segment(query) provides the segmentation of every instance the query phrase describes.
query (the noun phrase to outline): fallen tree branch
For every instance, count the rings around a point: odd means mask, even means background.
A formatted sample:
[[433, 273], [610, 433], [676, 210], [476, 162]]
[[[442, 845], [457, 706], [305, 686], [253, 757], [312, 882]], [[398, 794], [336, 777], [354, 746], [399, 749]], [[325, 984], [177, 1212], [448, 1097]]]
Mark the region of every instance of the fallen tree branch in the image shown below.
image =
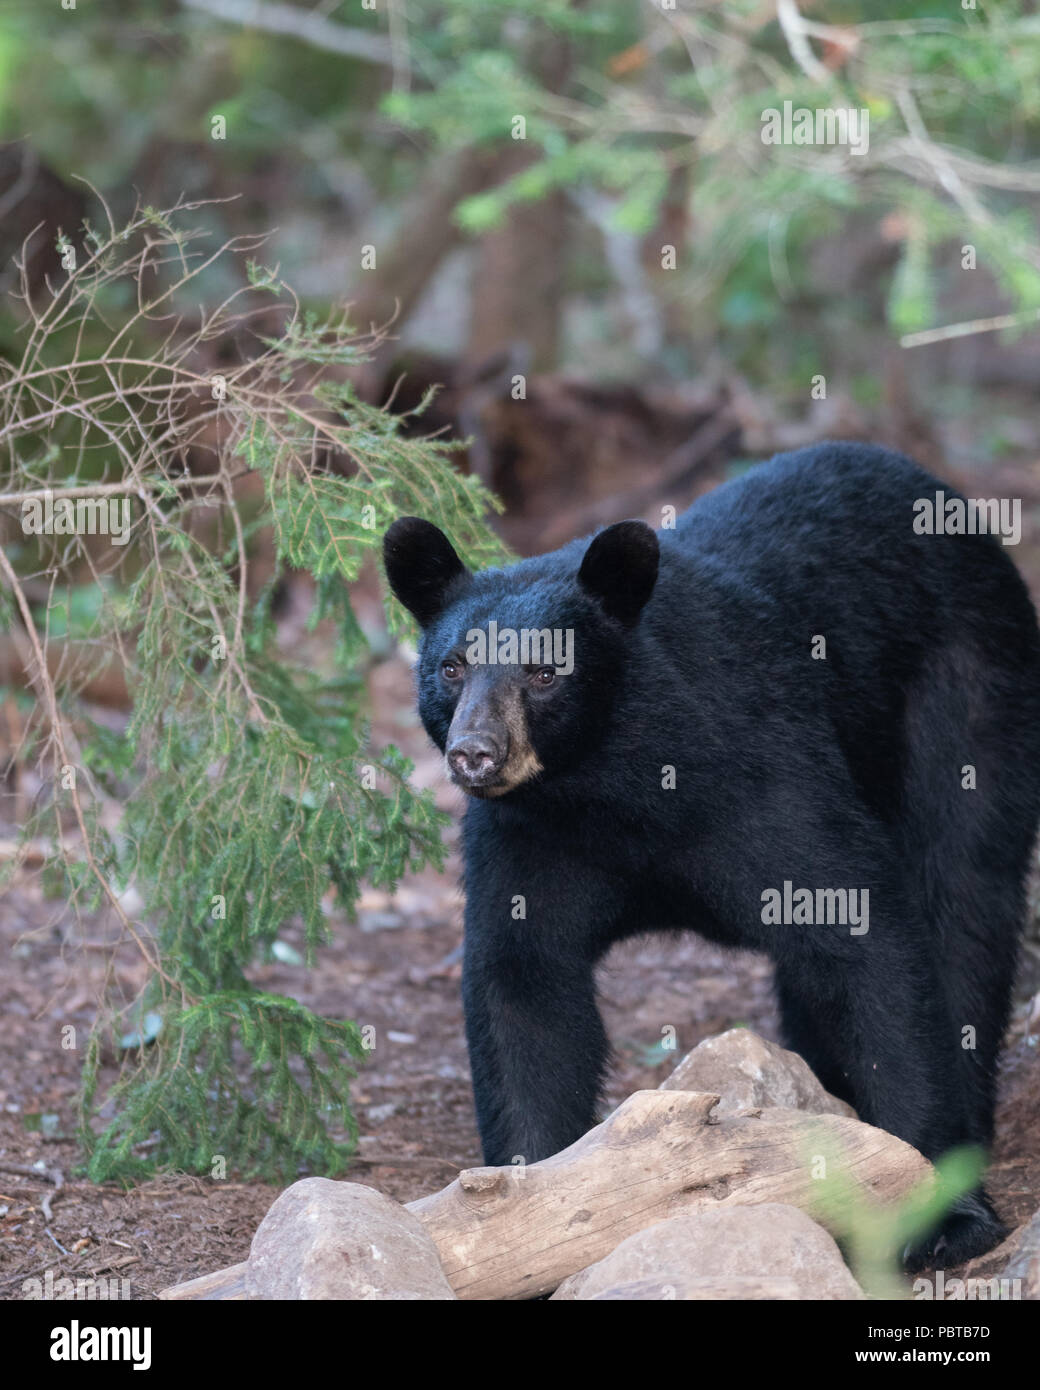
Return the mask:
[[19, 1164], [6, 1161], [0, 1161], [0, 1172], [35, 1179], [45, 1179], [58, 1190], [65, 1186], [63, 1173], [58, 1168], [41, 1169], [31, 1165]]
[[732, 412], [724, 406], [699, 426], [692, 435], [665, 457], [660, 473], [624, 492], [614, 494], [567, 513], [545, 527], [543, 543], [547, 550], [562, 544], [573, 536], [586, 534], [624, 518], [641, 515], [656, 499], [669, 496], [673, 490], [686, 484], [731, 437], [739, 437], [741, 425]]
[[832, 80], [832, 75], [824, 64], [817, 59], [808, 41], [807, 32], [803, 19], [794, 0], [777, 0], [776, 16], [792, 58], [806, 75], [814, 81], [824, 83]]
[[181, 0], [184, 6], [224, 21], [295, 39], [321, 50], [382, 65], [393, 66], [395, 54], [391, 41], [379, 34], [334, 23], [318, 13], [267, 0]]
[[717, 1096], [694, 1092], [642, 1091], [632, 1094], [609, 1118], [561, 1153], [528, 1167], [471, 1169], [442, 1191], [407, 1205], [422, 1221], [437, 1246], [447, 1278], [460, 1299], [526, 1299], [554, 1290], [565, 1277], [603, 1258], [629, 1235], [702, 1203], [728, 1205], [776, 1202], [794, 1205], [825, 1221], [815, 1208], [819, 1185], [810, 1171], [814, 1157], [833, 1151], [847, 1176], [881, 1202], [900, 1198], [930, 1172], [930, 1165], [916, 1150], [886, 1132], [850, 1119], [783, 1109], [749, 1111], [715, 1120]]
[[905, 334], [900, 339], [900, 346], [906, 348], [921, 346], [941, 341], [1040, 322], [1040, 308], [1023, 312], [1000, 315], [987, 318], [959, 322], [942, 327]]
[[[915, 1149], [886, 1132], [846, 1117], [776, 1108], [716, 1116], [717, 1094], [661, 1090], [635, 1092], [606, 1120], [560, 1154], [527, 1166], [468, 1169], [442, 1191], [407, 1205], [435, 1243], [445, 1275], [460, 1300], [529, 1299], [553, 1290], [567, 1277], [605, 1257], [630, 1235], [690, 1209], [774, 1202], [795, 1205], [827, 1225], [828, 1213], [818, 1209], [819, 1168], [833, 1162], [851, 1182], [880, 1204], [894, 1202], [928, 1178], [932, 1167]], [[242, 1263], [165, 1290], [158, 1296], [171, 1300], [245, 1299], [247, 1264]]]

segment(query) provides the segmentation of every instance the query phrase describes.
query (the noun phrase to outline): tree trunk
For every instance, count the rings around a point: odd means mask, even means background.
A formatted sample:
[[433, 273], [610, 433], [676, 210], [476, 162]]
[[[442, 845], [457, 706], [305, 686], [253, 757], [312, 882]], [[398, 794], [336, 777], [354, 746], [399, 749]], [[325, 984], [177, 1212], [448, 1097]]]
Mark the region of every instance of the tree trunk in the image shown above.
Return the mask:
[[[558, 363], [563, 297], [567, 266], [568, 210], [565, 194], [558, 189], [537, 202], [512, 205], [502, 226], [483, 237], [473, 278], [467, 362], [472, 368], [503, 352], [523, 363], [526, 372], [552, 371]], [[561, 94], [569, 79], [572, 62], [571, 44], [541, 23], [535, 23], [527, 50], [527, 68], [543, 90]], [[541, 158], [541, 152], [522, 139], [508, 141], [498, 154], [495, 183], [507, 181]]]

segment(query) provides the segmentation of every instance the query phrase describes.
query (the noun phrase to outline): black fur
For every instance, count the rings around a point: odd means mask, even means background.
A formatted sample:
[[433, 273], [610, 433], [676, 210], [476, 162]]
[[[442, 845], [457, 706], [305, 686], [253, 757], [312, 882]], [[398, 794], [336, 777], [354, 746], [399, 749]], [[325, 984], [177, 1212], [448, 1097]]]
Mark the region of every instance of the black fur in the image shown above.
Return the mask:
[[[457, 696], [440, 665], [480, 625], [574, 629], [576, 666], [547, 693], [524, 690], [528, 735], [543, 771], [499, 799], [472, 801], [465, 816], [466, 939], [463, 990], [477, 1112], [486, 1163], [538, 1160], [569, 1145], [593, 1125], [609, 1047], [595, 1002], [593, 967], [615, 941], [648, 930], [694, 930], [715, 942], [761, 950], [773, 958], [785, 1039], [858, 1114], [935, 1158], [956, 1145], [991, 1143], [999, 1046], [1007, 1025], [1026, 875], [1040, 812], [1040, 643], [1032, 604], [1005, 547], [995, 537], [915, 535], [913, 501], [951, 490], [896, 453], [857, 444], [828, 444], [778, 457], [704, 497], [660, 536], [659, 578], [652, 532], [635, 522], [509, 567], [468, 576], [410, 518], [393, 526], [386, 541], [392, 584], [425, 625], [418, 672], [420, 716], [443, 750]], [[788, 881], [797, 887], [870, 889], [867, 934], [834, 925], [765, 926], [761, 894]], [[956, 1263], [997, 1243], [1002, 1227], [981, 1192], [967, 1200], [907, 1261]], [[977, 790], [962, 789], [963, 765], [976, 767]], [[826, 637], [826, 661], [811, 658], [814, 636]], [[975, 1028], [975, 1049], [962, 1047], [963, 1028]], [[675, 789], [663, 789], [666, 767], [675, 767]]]

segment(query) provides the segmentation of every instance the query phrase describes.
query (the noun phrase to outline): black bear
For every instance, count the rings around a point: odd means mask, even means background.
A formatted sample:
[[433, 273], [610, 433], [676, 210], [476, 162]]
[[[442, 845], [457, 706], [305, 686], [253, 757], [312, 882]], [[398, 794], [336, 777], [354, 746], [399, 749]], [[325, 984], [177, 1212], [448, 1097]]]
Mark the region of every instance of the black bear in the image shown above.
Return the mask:
[[[417, 696], [422, 720], [455, 782], [471, 796], [463, 829], [466, 900], [463, 992], [477, 1116], [487, 1164], [534, 1161], [565, 1148], [597, 1122], [597, 1099], [610, 1051], [595, 1001], [594, 966], [615, 941], [650, 930], [695, 931], [715, 942], [764, 951], [772, 958], [785, 1043], [804, 1057], [827, 1089], [928, 1156], [991, 1142], [998, 1056], [1009, 1013], [1026, 881], [1040, 810], [1040, 638], [1030, 597], [996, 530], [997, 504], [969, 502], [901, 455], [873, 446], [834, 442], [776, 457], [700, 499], [667, 530], [628, 520], [548, 554], [473, 575], [433, 524], [405, 516], [388, 529], [383, 550], [390, 587], [422, 626]], [[908, 1267], [959, 1262], [993, 1247], [1003, 1232], [983, 1190], [960, 1199], [937, 1232], [905, 1255]]]

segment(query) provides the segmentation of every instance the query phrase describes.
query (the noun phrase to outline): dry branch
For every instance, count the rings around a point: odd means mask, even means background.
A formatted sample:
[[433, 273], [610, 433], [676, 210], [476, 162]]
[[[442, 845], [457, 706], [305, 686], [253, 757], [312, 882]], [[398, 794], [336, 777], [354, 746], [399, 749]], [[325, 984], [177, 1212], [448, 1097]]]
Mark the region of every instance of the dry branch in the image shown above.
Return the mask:
[[268, 0], [181, 0], [185, 7], [206, 13], [215, 18], [266, 32], [296, 39], [318, 49], [378, 64], [391, 65], [394, 60], [393, 47], [389, 39], [375, 32], [343, 26], [326, 18], [319, 13]]
[[[527, 1299], [553, 1290], [568, 1276], [603, 1258], [628, 1236], [684, 1211], [705, 1207], [776, 1202], [797, 1205], [825, 1223], [826, 1217], [814, 1209], [819, 1188], [812, 1169], [822, 1155], [880, 1203], [896, 1201], [931, 1173], [930, 1165], [915, 1149], [885, 1132], [848, 1118], [782, 1109], [753, 1110], [716, 1119], [717, 1096], [694, 1092], [640, 1091], [629, 1097], [609, 1118], [563, 1152], [527, 1167], [472, 1168], [435, 1195], [408, 1204], [435, 1241], [446, 1277], [460, 1299]], [[243, 1297], [244, 1264], [163, 1291], [163, 1299], [235, 1299]]]
[[158, 1296], [161, 1300], [182, 1301], [245, 1300], [247, 1296], [245, 1290], [245, 1277], [248, 1266], [246, 1261], [161, 1291]]
[[810, 1169], [816, 1154], [840, 1154], [843, 1171], [880, 1201], [896, 1200], [928, 1174], [931, 1165], [914, 1149], [885, 1132], [853, 1120], [778, 1109], [755, 1111], [715, 1120], [712, 1114], [718, 1098], [704, 1093], [643, 1091], [631, 1095], [609, 1118], [561, 1153], [525, 1168], [486, 1168], [467, 1171], [441, 1192], [410, 1204], [435, 1241], [449, 1282], [461, 1299], [512, 1299], [533, 1297], [554, 1289], [567, 1276], [604, 1257], [630, 1234], [699, 1204], [788, 1203], [812, 1212], [818, 1190]]

